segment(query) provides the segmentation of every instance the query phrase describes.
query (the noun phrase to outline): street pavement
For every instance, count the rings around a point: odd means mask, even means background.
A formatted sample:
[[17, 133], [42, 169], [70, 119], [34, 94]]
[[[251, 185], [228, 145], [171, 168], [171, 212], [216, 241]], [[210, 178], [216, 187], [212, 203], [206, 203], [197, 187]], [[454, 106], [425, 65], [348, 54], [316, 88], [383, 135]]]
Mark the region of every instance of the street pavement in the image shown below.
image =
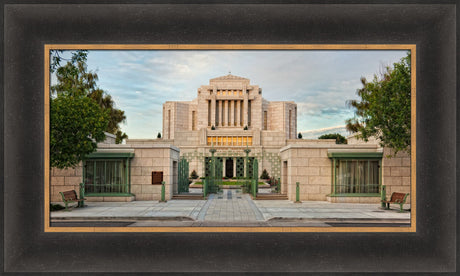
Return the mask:
[[[379, 204], [332, 203], [323, 201], [307, 201], [296, 203], [286, 200], [252, 200], [248, 194], [244, 194], [238, 189], [223, 189], [221, 193], [210, 195], [207, 200], [170, 200], [166, 202], [150, 201], [116, 202], [87, 202], [85, 208], [71, 208], [71, 212], [63, 210], [51, 212], [51, 226], [86, 226], [90, 225], [143, 227], [166, 226], [178, 227], [211, 226], [306, 226], [315, 227], [322, 226], [326, 227], [357, 226], [410, 226], [410, 211], [399, 213], [399, 205], [392, 205], [390, 210], [381, 209]], [[404, 209], [411, 208], [407, 204]]]

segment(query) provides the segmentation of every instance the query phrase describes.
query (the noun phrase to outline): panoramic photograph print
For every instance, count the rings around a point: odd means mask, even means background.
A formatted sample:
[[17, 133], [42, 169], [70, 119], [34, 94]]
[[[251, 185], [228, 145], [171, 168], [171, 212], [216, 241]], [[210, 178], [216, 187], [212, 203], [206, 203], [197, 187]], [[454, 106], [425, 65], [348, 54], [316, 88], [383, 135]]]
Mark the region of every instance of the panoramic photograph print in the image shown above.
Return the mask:
[[383, 47], [329, 48], [265, 49], [254, 47], [226, 47], [207, 49], [175, 46], [170, 49], [111, 47], [96, 46], [84, 48], [49, 45], [45, 50], [45, 97], [49, 102], [45, 117], [48, 125], [45, 150], [45, 230], [59, 232], [85, 231], [220, 232], [302, 231], [415, 232], [415, 220], [415, 138], [415, 114], [414, 47]]

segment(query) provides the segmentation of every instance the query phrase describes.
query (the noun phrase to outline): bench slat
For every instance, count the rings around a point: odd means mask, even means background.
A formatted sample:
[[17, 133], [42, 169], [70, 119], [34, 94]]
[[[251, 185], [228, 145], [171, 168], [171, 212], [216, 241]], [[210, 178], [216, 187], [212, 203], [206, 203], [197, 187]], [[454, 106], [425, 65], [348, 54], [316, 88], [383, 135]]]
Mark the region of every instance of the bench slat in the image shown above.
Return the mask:
[[387, 209], [389, 209], [390, 203], [395, 203], [400, 205], [400, 212], [403, 212], [403, 204], [404, 204], [409, 193], [402, 193], [394, 192], [391, 197], [390, 200], [381, 200], [381, 202], [387, 204], [386, 210]]

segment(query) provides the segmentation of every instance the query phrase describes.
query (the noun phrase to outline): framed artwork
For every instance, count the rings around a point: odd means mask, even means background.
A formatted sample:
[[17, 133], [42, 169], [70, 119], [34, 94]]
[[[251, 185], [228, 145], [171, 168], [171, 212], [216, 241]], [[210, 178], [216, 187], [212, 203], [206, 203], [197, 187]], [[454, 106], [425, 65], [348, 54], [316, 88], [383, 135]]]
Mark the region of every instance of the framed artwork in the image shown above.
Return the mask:
[[[267, 45], [240, 44], [214, 45], [100, 45], [45, 45], [45, 84], [45, 98], [55, 102], [58, 107], [45, 112], [45, 133], [52, 133], [50, 145], [45, 145], [45, 165], [66, 154], [64, 144], [61, 150], [56, 150], [68, 135], [75, 137], [79, 125], [68, 127], [71, 123], [47, 119], [57, 114], [62, 99], [76, 97], [72, 89], [64, 88], [71, 61], [51, 74], [55, 57], [70, 61], [70, 56], [85, 50], [85, 68], [81, 65], [78, 79], [83, 79], [85, 72], [98, 71], [98, 80], [114, 100], [114, 105], [126, 110], [126, 128], [129, 138], [119, 144], [106, 140], [97, 146], [97, 151], [75, 166], [63, 169], [45, 167], [45, 225], [51, 226], [44, 231], [179, 232], [336, 232], [416, 232], [416, 129], [409, 126], [416, 124], [416, 45], [301, 45], [297, 44]], [[388, 131], [406, 133], [409, 146], [405, 153], [391, 154], [392, 149], [379, 143], [350, 137], [346, 145], [333, 141], [317, 140], [316, 130], [307, 130], [309, 123], [333, 133], [330, 124], [347, 136], [344, 116], [354, 117], [347, 104], [361, 84], [358, 74], [374, 76], [370, 73], [391, 58], [395, 63], [408, 58], [405, 92], [396, 92], [393, 98], [404, 93], [403, 113], [393, 118], [403, 117], [408, 127], [404, 132], [399, 127], [384, 129]], [[50, 202], [61, 202], [60, 191], [81, 190], [91, 208], [70, 213], [63, 211], [47, 216]], [[200, 86], [195, 94], [187, 82], [214, 73], [224, 66], [256, 76], [267, 86], [258, 86], [249, 79], [231, 74], [211, 79], [210, 84]], [[401, 193], [409, 210], [404, 214], [381, 210], [381, 200], [391, 196], [393, 192]], [[164, 187], [150, 188], [146, 174], [164, 168], [165, 177], [153, 184], [164, 183]], [[195, 181], [191, 192], [188, 185], [192, 171], [199, 172], [203, 181]], [[197, 223], [169, 225], [166, 221], [184, 217]], [[271, 177], [267, 183], [258, 181], [265, 167]], [[60, 112], [59, 116], [84, 116], [80, 109], [75, 112]], [[197, 202], [172, 201], [168, 205], [155, 203], [184, 198]], [[105, 229], [99, 221], [110, 218], [110, 229]], [[164, 137], [153, 139], [153, 129], [157, 129]], [[283, 203], [264, 199], [288, 199]], [[75, 149], [80, 142], [76, 139], [70, 148]], [[109, 204], [114, 210], [101, 213]], [[311, 206], [291, 202], [309, 201]], [[173, 212], [181, 207], [191, 212]], [[395, 107], [385, 115], [392, 115], [399, 107]], [[335, 203], [314, 207], [319, 202]], [[71, 222], [77, 218], [79, 228]], [[126, 223], [140, 219], [143, 223]], [[356, 205], [352, 203], [366, 203], [375, 205]], [[89, 118], [80, 125], [89, 125]], [[388, 105], [395, 101], [390, 100], [381, 105]], [[385, 112], [385, 108], [379, 108], [376, 112]], [[137, 201], [132, 207], [127, 201]], [[129, 210], [126, 217], [121, 209]], [[116, 228], [117, 220], [123, 227]], [[130, 158], [124, 158], [129, 150]], [[179, 149], [168, 149], [172, 145]]]
[[[456, 252], [455, 211], [456, 147], [456, 127], [454, 114], [456, 110], [456, 3], [435, 5], [401, 4], [303, 4], [260, 4], [200, 3], [192, 5], [173, 3], [111, 4], [84, 3], [80, 4], [4, 4], [4, 14], [3, 135], [3, 235], [3, 271], [8, 272], [193, 272], [227, 271], [232, 272], [399, 272], [422, 271], [455, 272]], [[49, 156], [49, 90], [52, 80], [49, 71], [51, 50], [81, 50], [100, 50], [213, 51], [263, 51], [352, 50], [371, 51], [377, 49], [411, 51], [412, 58], [411, 101], [412, 148], [410, 163], [410, 225], [405, 227], [254, 227], [250, 226], [232, 227], [106, 227], [91, 226], [57, 227], [50, 224], [50, 204], [55, 193], [47, 181], [54, 175], [46, 161]], [[206, 123], [206, 133], [220, 134], [203, 136], [202, 148], [237, 147], [257, 143], [257, 136], [241, 135], [241, 145], [238, 135], [223, 134], [225, 128], [242, 121], [242, 131], [253, 131], [257, 124], [264, 128], [263, 111], [259, 116], [237, 120], [238, 112], [231, 112], [233, 98], [226, 98], [222, 109], [211, 108], [208, 117], [192, 114], [187, 119], [192, 130]], [[102, 197], [102, 189], [89, 169], [112, 166], [110, 176], [129, 189], [161, 189], [161, 185], [152, 185], [154, 171], [162, 171], [164, 183], [175, 177], [168, 169], [145, 168], [147, 188], [132, 181], [136, 172], [128, 170], [140, 153], [134, 148], [116, 152], [121, 161], [113, 161], [113, 151], [96, 157], [80, 175], [92, 192]], [[328, 183], [332, 195], [351, 191], [338, 176], [347, 172], [350, 166], [341, 151], [326, 151], [329, 164]], [[219, 97], [239, 97], [239, 91], [225, 89], [221, 91], [206, 91]], [[222, 173], [239, 161], [218, 155]], [[210, 77], [198, 81], [191, 102], [203, 92]], [[171, 146], [169, 155], [173, 160], [170, 167], [180, 166], [180, 154]], [[215, 77], [238, 75], [232, 68], [222, 68]], [[206, 175], [206, 166], [187, 160], [189, 166]], [[165, 197], [175, 194], [174, 189], [180, 189], [179, 180], [173, 182], [178, 185], [164, 188]], [[289, 200], [296, 201], [296, 186], [285, 187]], [[296, 138], [299, 129], [289, 129], [287, 138]], [[379, 168], [380, 164], [371, 162], [368, 155], [367, 168]], [[162, 122], [161, 135], [173, 134]], [[307, 202], [309, 192], [299, 196]], [[158, 129], [152, 129], [153, 140]], [[265, 84], [249, 82], [252, 86]], [[266, 123], [268, 129], [274, 118]], [[228, 170], [228, 176], [236, 173]]]

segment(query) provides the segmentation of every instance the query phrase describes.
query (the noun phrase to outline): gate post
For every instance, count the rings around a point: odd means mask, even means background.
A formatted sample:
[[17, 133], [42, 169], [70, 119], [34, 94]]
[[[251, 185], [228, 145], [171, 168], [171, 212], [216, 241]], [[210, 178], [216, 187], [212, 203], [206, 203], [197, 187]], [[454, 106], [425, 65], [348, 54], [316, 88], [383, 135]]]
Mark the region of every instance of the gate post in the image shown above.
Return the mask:
[[251, 181], [252, 183], [251, 189], [252, 187], [252, 193], [253, 199], [256, 199], [257, 193], [257, 186], [255, 185], [259, 185], [258, 184], [257, 180], [252, 179], [254, 180]]
[[205, 177], [203, 180], [203, 184], [202, 188], [203, 190], [203, 194], [204, 198], [206, 198], [208, 193], [208, 185], [207, 180]]
[[277, 191], [280, 195], [281, 193], [281, 185], [280, 178], [278, 178], [277, 185]]

